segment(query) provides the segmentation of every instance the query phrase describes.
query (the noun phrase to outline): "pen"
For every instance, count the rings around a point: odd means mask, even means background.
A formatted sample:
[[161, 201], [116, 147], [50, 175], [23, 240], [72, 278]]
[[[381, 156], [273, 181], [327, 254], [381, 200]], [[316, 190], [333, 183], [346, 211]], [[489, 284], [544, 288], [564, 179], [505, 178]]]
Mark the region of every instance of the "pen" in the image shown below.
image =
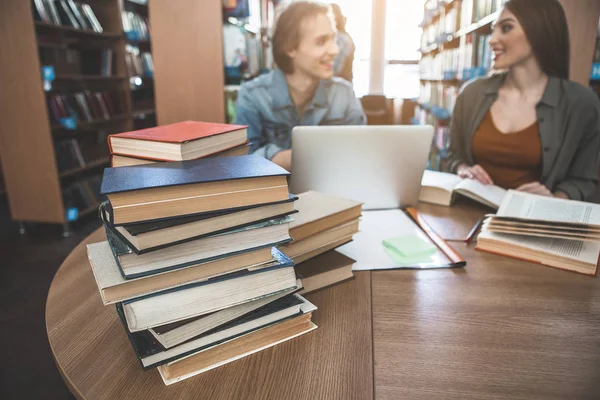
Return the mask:
[[467, 236], [466, 240], [464, 241], [467, 243], [469, 243], [475, 234], [481, 226], [483, 223], [485, 219], [485, 217], [483, 217], [479, 219]]

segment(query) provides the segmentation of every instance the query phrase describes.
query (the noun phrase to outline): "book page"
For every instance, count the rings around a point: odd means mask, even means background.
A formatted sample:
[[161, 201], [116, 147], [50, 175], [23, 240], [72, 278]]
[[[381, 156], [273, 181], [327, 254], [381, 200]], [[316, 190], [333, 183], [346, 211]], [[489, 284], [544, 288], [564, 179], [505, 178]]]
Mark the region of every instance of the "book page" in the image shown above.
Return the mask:
[[578, 261], [596, 265], [600, 252], [600, 242], [596, 241], [586, 241], [550, 238], [526, 236], [517, 236], [509, 234], [498, 233], [485, 230], [478, 235], [478, 240], [482, 240], [499, 241], [513, 245], [567, 258]]
[[425, 170], [423, 175], [421, 184], [422, 186], [435, 187], [443, 189], [451, 193], [453, 192], [455, 186], [462, 181], [462, 178], [454, 174], [428, 170]]
[[583, 202], [536, 195], [510, 190], [505, 197], [497, 213], [498, 217], [510, 217], [531, 220], [600, 226], [600, 205]]
[[[464, 179], [456, 186], [455, 190], [460, 190], [464, 192], [472, 193], [486, 200], [497, 207], [501, 207], [500, 206], [507, 191], [504, 189], [495, 185], [485, 185], [474, 179]], [[475, 200], [477, 198], [472, 198]]]
[[[406, 268], [414, 268], [419, 269], [451, 267], [452, 263], [448, 258], [415, 223], [412, 219], [399, 209], [371, 211], [363, 211], [359, 227], [360, 232], [354, 236], [353, 241], [337, 249], [341, 253], [356, 260], [352, 270], [372, 270]], [[401, 236], [417, 236], [436, 247], [436, 253], [425, 256], [416, 261], [411, 259], [407, 266], [394, 262], [386, 252], [382, 241]]]

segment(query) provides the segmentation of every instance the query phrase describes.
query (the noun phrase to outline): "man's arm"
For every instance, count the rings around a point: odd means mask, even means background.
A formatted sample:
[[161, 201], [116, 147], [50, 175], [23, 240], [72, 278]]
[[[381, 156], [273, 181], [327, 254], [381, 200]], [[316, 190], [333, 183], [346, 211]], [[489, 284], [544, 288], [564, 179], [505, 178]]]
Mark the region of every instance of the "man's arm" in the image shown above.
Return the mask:
[[366, 125], [367, 120], [360, 101], [356, 96], [352, 87], [349, 87], [347, 97], [348, 95], [349, 103], [345, 114], [344, 123], [346, 125]]
[[264, 133], [262, 118], [252, 98], [251, 91], [244, 85], [241, 86], [236, 104], [236, 113], [235, 124], [244, 125], [248, 126], [247, 136], [250, 143], [250, 147], [249, 154], [255, 154], [266, 158], [270, 160], [283, 149], [273, 143], [269, 143], [268, 139]]

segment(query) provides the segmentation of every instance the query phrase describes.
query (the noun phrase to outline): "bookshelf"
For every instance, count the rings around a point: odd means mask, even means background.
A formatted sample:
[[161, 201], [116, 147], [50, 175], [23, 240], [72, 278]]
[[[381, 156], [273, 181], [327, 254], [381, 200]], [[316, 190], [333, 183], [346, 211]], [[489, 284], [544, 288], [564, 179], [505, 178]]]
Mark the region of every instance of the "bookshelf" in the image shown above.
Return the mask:
[[[126, 50], [131, 38], [125, 34], [123, 17], [134, 8], [139, 13], [147, 12], [147, 6], [137, 4], [130, 6], [130, 0], [106, 0], [56, 1], [52, 3], [57, 7], [71, 7], [71, 16], [62, 8], [54, 14], [47, 2], [15, 0], [4, 0], [0, 9], [0, 37], [6, 38], [0, 47], [0, 118], [0, 157], [4, 180], [3, 185], [13, 219], [22, 222], [38, 222], [63, 224], [68, 231], [68, 223], [94, 213], [101, 199], [99, 195], [102, 169], [109, 165], [109, 154], [106, 142], [106, 135], [134, 129], [141, 108], [149, 117], [154, 109], [153, 92], [149, 95], [152, 103], [142, 103], [139, 110], [130, 82], [132, 77], [126, 58]], [[139, 47], [150, 53], [150, 40], [143, 40]], [[97, 23], [87, 14], [86, 8], [92, 11]], [[49, 75], [47, 68], [44, 73], [42, 67], [52, 67]]]
[[225, 77], [225, 96], [226, 120], [231, 123], [235, 118], [235, 104], [241, 83], [253, 79], [263, 73], [267, 72], [273, 68], [273, 62], [271, 50], [271, 37], [274, 23], [275, 9], [278, 0], [250, 0], [246, 1], [223, 1], [223, 46]]
[[[491, 53], [488, 42], [492, 31], [492, 24], [498, 17], [506, 0], [427, 0], [424, 7], [423, 32], [421, 44], [421, 88], [412, 124], [432, 124], [436, 131], [429, 163], [431, 169], [441, 169], [449, 148], [449, 125], [452, 112], [460, 86], [465, 82], [476, 77], [487, 75], [490, 69]], [[571, 48], [571, 79], [585, 85], [590, 84], [590, 71], [594, 55], [592, 51], [598, 30], [598, 20], [600, 13], [600, 2], [593, 0], [561, 0], [569, 25]]]
[[147, 0], [123, 0], [123, 12], [122, 17], [124, 21], [126, 60], [130, 90], [133, 125], [133, 129], [142, 129], [152, 127], [157, 125], [154, 85], [154, 64], [152, 54], [152, 39], [150, 34], [149, 9]]
[[149, 5], [149, 18], [152, 29], [152, 51], [155, 69], [153, 81], [156, 107], [156, 117], [159, 125], [191, 120], [214, 122], [224, 122], [224, 80], [221, 1], [208, 1], [186, 0], [170, 1], [150, 0]]

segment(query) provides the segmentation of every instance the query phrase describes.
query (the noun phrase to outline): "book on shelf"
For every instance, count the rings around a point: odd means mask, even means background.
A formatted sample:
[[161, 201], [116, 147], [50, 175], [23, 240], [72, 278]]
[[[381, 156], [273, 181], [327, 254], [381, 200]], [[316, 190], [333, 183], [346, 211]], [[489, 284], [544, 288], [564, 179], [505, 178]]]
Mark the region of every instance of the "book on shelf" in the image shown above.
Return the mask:
[[98, 33], [102, 33], [103, 32], [103, 28], [99, 21], [98, 20], [90, 5], [86, 4], [81, 4], [81, 8], [91, 25], [94, 31]]
[[86, 138], [58, 140], [55, 144], [56, 163], [58, 168], [59, 173], [69, 174], [72, 172], [79, 172], [87, 167], [104, 166], [108, 160], [108, 155], [106, 147], [92, 141], [93, 137], [84, 137]]
[[284, 244], [290, 241], [288, 228], [291, 217], [287, 216], [282, 218], [256, 224], [215, 235], [192, 240], [162, 248], [138, 255], [107, 226], [106, 230], [108, 240], [120, 270], [125, 279], [133, 278], [195, 265], [217, 259], [222, 257]]
[[469, 198], [491, 208], [497, 209], [500, 205], [506, 193], [506, 190], [494, 185], [485, 185], [474, 179], [464, 179], [455, 174], [426, 170], [423, 175], [419, 197], [419, 201], [438, 205], [451, 206], [458, 194]]
[[127, 300], [122, 303], [127, 326], [131, 332], [139, 331], [196, 316], [206, 314], [247, 302], [282, 291], [286, 291], [296, 287], [296, 278], [292, 261], [288, 257], [288, 262], [276, 266], [249, 271], [235, 272], [206, 280], [178, 287], [168, 291]]
[[122, 11], [122, 17], [123, 29], [129, 39], [136, 41], [143, 40], [147, 40], [150, 38], [149, 31], [149, 24], [148, 20], [140, 15], [130, 11]]
[[107, 196], [110, 204], [111, 224], [118, 225], [142, 221], [156, 220], [173, 217], [282, 201], [289, 199], [287, 181], [288, 171], [261, 157], [249, 156], [210, 158], [188, 161], [150, 164], [137, 166], [105, 169], [102, 187], [102, 194]]
[[287, 200], [263, 205], [254, 205], [237, 209], [232, 209], [176, 218], [160, 221], [156, 221], [119, 226], [112, 226], [109, 221], [111, 220], [108, 204], [103, 203], [100, 208], [101, 217], [105, 223], [107, 228], [136, 253], [139, 254], [161, 248], [167, 245], [179, 244], [187, 241], [246, 227], [258, 223], [262, 223], [297, 213], [294, 207], [294, 202], [297, 198], [291, 195]]
[[83, 11], [81, 5], [72, 0], [67, 0], [67, 4], [72, 14], [79, 25], [81, 29], [89, 29], [93, 30], [94, 28]]
[[138, 47], [128, 44], [126, 47], [125, 58], [127, 70], [130, 77], [140, 76], [141, 77], [153, 77], [154, 73], [154, 66], [152, 56], [150, 52], [141, 52]]
[[50, 11], [48, 6], [47, 8], [43, 1], [44, 0], [34, 0], [33, 3], [34, 18], [35, 20], [50, 24], [54, 22], [53, 16], [50, 15]]
[[96, 207], [100, 202], [99, 189], [100, 175], [85, 178], [68, 185], [63, 191], [63, 201], [65, 208], [75, 208], [81, 211]]
[[[169, 349], [165, 349], [147, 330], [133, 333], [126, 331], [138, 358], [145, 370], [151, 368], [181, 359], [187, 356], [241, 337], [261, 329], [283, 322], [288, 319], [312, 312], [317, 309], [314, 305], [299, 295], [289, 294], [231, 321], [224, 323], [211, 331], [191, 338], [187, 341]], [[117, 308], [123, 320], [125, 320], [121, 308], [117, 304]]]
[[89, 75], [112, 76], [114, 69], [114, 50], [109, 48], [100, 50], [98, 49], [91, 49], [81, 50], [81, 74], [85, 75]]
[[474, 0], [466, 0], [462, 0], [461, 4], [460, 17], [460, 28], [463, 29], [467, 27], [473, 23]]
[[288, 259], [281, 255], [279, 251], [271, 247], [265, 247], [253, 250], [249, 250], [232, 255], [216, 258], [210, 261], [199, 263], [186, 267], [152, 274], [130, 279], [124, 278], [107, 241], [87, 245], [88, 258], [104, 305], [132, 299], [138, 297], [171, 289], [237, 271], [265, 268], [287, 263]]
[[491, 64], [492, 54], [489, 42], [491, 35], [477, 35], [477, 47], [478, 45], [477, 52], [477, 66], [482, 68], [486, 70], [489, 70]]
[[84, 167], [86, 164], [77, 139], [68, 139], [56, 143], [55, 146], [56, 159], [59, 173], [74, 169]]
[[[137, 165], [150, 164], [154, 163], [159, 161], [149, 159], [129, 157], [117, 155], [113, 155], [111, 158], [111, 167], [120, 167]], [[248, 155], [250, 145], [251, 144], [247, 143], [242, 145], [225, 150], [206, 156], [207, 157], [226, 157]]]
[[158, 367], [159, 372], [165, 384], [169, 385], [244, 357], [307, 333], [318, 327], [311, 321], [312, 313], [307, 313], [298, 316], [242, 336], [238, 339], [229, 341], [218, 346], [211, 347], [176, 361], [165, 364]]
[[118, 108], [114, 105], [117, 94], [116, 92], [95, 92], [86, 91], [82, 92], [76, 92], [68, 94], [54, 94], [48, 96], [48, 106], [49, 114], [56, 124], [61, 124], [65, 118], [73, 118], [76, 123], [81, 122], [93, 122], [99, 120], [107, 120], [118, 115]]
[[33, 0], [34, 19], [49, 24], [71, 27], [76, 29], [89, 30], [99, 33], [103, 32], [103, 28], [90, 5], [69, 0]]
[[81, 74], [81, 52], [75, 48], [70, 47], [66, 44], [58, 43], [57, 42], [55, 37], [42, 34], [38, 34], [37, 38], [38, 40], [39, 56], [40, 64], [44, 66], [52, 66], [57, 74]]
[[297, 277], [302, 282], [303, 288], [299, 293], [302, 294], [307, 294], [354, 278], [352, 267], [355, 262], [355, 260], [336, 251], [332, 250], [304, 262], [297, 264], [295, 268]]
[[503, 200], [496, 214], [488, 217], [478, 238], [478, 249], [589, 275], [597, 275], [598, 270], [597, 266], [600, 253], [600, 205], [578, 201], [541, 196], [509, 190]]
[[143, 52], [142, 54], [142, 58], [144, 74], [146, 76], [153, 76], [154, 70], [154, 66], [152, 57], [151, 53], [147, 52]]
[[112, 154], [165, 161], [178, 161], [195, 159], [245, 144], [247, 140], [247, 126], [188, 121], [152, 128], [123, 133], [109, 136], [109, 146]]

